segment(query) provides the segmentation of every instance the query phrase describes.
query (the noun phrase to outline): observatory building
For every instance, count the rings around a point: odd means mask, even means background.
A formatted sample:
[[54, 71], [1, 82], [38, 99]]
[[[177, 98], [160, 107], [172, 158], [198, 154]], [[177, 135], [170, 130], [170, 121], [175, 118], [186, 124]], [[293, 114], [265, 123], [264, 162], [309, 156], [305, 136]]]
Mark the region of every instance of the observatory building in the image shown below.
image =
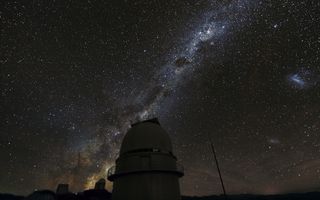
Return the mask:
[[177, 200], [181, 199], [180, 195], [179, 180], [184, 174], [182, 166], [177, 164], [177, 159], [172, 152], [172, 145], [169, 136], [166, 132], [160, 125], [157, 119], [153, 119], [133, 124], [125, 136], [122, 143], [119, 156], [116, 162], [116, 166], [110, 168], [108, 172], [108, 180], [113, 182], [112, 200]]

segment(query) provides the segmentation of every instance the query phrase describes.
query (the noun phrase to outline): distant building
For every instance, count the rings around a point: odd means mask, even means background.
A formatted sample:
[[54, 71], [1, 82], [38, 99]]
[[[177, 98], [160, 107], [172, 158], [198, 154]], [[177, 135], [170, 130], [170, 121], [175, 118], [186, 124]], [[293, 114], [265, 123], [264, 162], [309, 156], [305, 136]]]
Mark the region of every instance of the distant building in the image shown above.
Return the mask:
[[25, 198], [27, 199], [25, 200], [55, 200], [57, 199], [55, 193], [49, 190], [42, 190], [40, 191], [36, 191], [31, 194]]
[[59, 184], [57, 188], [56, 193], [58, 195], [62, 195], [70, 193], [69, 192], [69, 185], [67, 184]]
[[120, 155], [116, 161], [116, 165], [108, 170], [108, 180], [113, 181], [113, 185], [112, 200], [177, 200], [181, 199], [180, 192], [179, 181], [178, 179], [184, 175], [183, 168], [179, 165], [177, 165], [177, 159], [172, 152], [172, 145], [169, 136], [166, 132], [160, 125], [157, 119], [153, 119], [133, 124], [123, 140], [120, 151]]
[[80, 194], [77, 195], [79, 196], [78, 200], [110, 200], [111, 198], [111, 193], [108, 192], [105, 188], [106, 180], [104, 179], [100, 179], [100, 180], [96, 182], [95, 187], [96, 188], [87, 190]]
[[104, 179], [100, 179], [97, 183], [96, 181], [95, 188], [93, 189], [98, 190], [105, 190], [105, 188], [106, 180]]

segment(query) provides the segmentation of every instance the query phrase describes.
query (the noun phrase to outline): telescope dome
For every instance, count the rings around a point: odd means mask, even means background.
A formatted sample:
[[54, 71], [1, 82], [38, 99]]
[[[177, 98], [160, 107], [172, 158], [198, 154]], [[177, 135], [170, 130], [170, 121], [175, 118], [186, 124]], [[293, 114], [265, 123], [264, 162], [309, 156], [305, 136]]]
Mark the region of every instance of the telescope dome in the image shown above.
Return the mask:
[[172, 152], [172, 146], [170, 138], [166, 131], [161, 127], [157, 119], [152, 119], [146, 121], [140, 122], [133, 124], [131, 129], [128, 131], [123, 140], [120, 151], [120, 154], [137, 151], [155, 151], [168, 152]]

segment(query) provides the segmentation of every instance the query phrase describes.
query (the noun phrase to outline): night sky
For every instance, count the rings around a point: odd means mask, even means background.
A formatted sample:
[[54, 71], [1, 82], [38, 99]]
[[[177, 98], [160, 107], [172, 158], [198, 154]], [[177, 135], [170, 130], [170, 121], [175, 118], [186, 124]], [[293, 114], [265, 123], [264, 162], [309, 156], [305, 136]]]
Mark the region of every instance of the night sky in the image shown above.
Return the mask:
[[[246, 193], [269, 194], [295, 192], [320, 191], [320, 2], [316, 0], [172, 0], [168, 1], [162, 0], [95, 0], [81, 1], [77, 0], [53, 1], [48, 0], [18, 1], [2, 0], [0, 4], [0, 92], [0, 193], [28, 194], [37, 189], [55, 189], [58, 183], [69, 183], [72, 191], [76, 192], [91, 187], [99, 178], [106, 177], [106, 170], [114, 164], [123, 137], [131, 123], [150, 118], [157, 117], [172, 139], [174, 152], [185, 168], [185, 175], [181, 180], [182, 195], [203, 195], [218, 194], [222, 193], [217, 172], [210, 149], [209, 134], [216, 148], [227, 193]], [[107, 183], [109, 191], [112, 184]]]

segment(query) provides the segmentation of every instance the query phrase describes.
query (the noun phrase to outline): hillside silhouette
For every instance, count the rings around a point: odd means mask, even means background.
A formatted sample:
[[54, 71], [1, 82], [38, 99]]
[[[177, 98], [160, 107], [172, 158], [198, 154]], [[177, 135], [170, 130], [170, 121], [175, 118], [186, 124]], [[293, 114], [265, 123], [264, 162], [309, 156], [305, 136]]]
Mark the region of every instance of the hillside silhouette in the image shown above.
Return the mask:
[[[18, 196], [10, 194], [0, 194], [0, 200], [111, 200], [112, 194], [106, 190], [90, 189], [92, 190], [87, 190], [76, 194], [74, 193], [58, 194], [52, 191], [48, 190], [36, 191], [31, 194], [27, 196]], [[232, 195], [228, 196], [227, 200], [320, 200], [320, 192], [311, 192], [309, 193], [298, 193], [278, 195]], [[214, 196], [196, 197], [192, 197], [182, 196], [181, 200], [225, 200], [225, 196], [220, 196], [212, 195]]]

